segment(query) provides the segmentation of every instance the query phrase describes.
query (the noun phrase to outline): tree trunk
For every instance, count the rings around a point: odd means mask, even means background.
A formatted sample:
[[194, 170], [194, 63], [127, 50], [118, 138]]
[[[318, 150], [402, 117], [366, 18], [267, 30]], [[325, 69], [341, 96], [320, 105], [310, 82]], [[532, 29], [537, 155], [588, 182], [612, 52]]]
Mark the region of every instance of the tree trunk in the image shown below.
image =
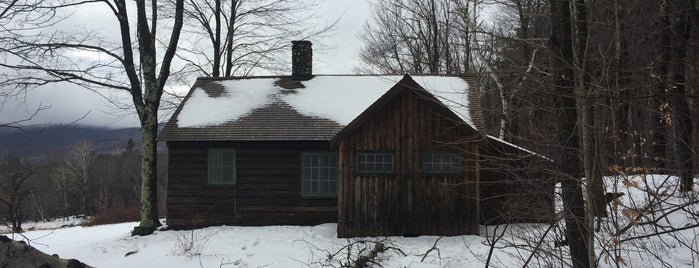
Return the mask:
[[[613, 0], [614, 27], [614, 54], [613, 63], [614, 77], [613, 82], [614, 87], [610, 94], [612, 97], [609, 102], [611, 109], [613, 122], [611, 130], [611, 135], [616, 138], [613, 139], [613, 151], [606, 151], [610, 156], [614, 156], [612, 163], [625, 166], [633, 162], [627, 160], [621, 163], [623, 153], [621, 153], [622, 149], [628, 148], [632, 145], [625, 137], [631, 128], [637, 129], [639, 126], [631, 126], [629, 119], [630, 106], [629, 101], [630, 97], [628, 91], [623, 89], [628, 88], [629, 81], [625, 61], [626, 56], [625, 54], [626, 46], [623, 37], [622, 23], [624, 16], [621, 0]], [[635, 163], [645, 166], [649, 165], [644, 158], [643, 160]], [[643, 133], [648, 133], [644, 130]]]
[[[132, 235], [147, 235], [153, 233], [160, 224], [158, 214], [157, 177], [157, 148], [155, 139], [158, 126], [158, 111], [165, 84], [170, 72], [170, 66], [176, 50], [183, 22], [183, 0], [176, 0], [175, 20], [169, 42], [158, 72], [158, 62], [156, 61], [155, 30], [149, 31], [145, 8], [143, 1], [137, 1], [137, 30], [140, 59], [142, 68], [144, 90], [141, 94], [140, 84], [132, 80], [132, 96], [140, 121], [142, 133], [141, 170], [141, 201], [140, 222], [139, 226], [134, 228]], [[134, 85], [138, 85], [137, 90]]]
[[15, 201], [15, 196], [11, 196], [8, 201], [8, 202], [5, 203], [8, 209], [9, 219], [12, 226], [12, 232], [15, 233], [19, 233], [23, 232], [21, 225], [22, 221], [21, 222], [21, 217], [18, 212], [18, 207], [16, 199]]
[[429, 21], [431, 28], [430, 39], [431, 37], [431, 47], [428, 46], [430, 56], [428, 60], [429, 64], [429, 73], [435, 75], [439, 73], [439, 69], [440, 57], [439, 48], [440, 48], [438, 35], [440, 30], [437, 21], [437, 16], [435, 2], [434, 0], [430, 0], [430, 21]]
[[35, 193], [31, 193], [30, 195], [31, 195], [32, 202], [34, 206], [35, 210], [39, 217], [39, 220], [44, 221], [48, 220], [47, 219], [45, 214], [44, 207], [42, 204], [37, 198]]
[[157, 112], [159, 104], [159, 99], [155, 98], [158, 81], [156, 74], [156, 54], [155, 45], [149, 31], [147, 19], [145, 15], [145, 8], [142, 1], [137, 2], [138, 11], [137, 30], [138, 34], [140, 58], [143, 69], [143, 84], [145, 88], [141, 100], [137, 106], [142, 132], [142, 144], [141, 159], [142, 163], [141, 172], [141, 202], [140, 221], [139, 228], [134, 230], [134, 234], [144, 235], [152, 233], [160, 224], [157, 212], [157, 171], [155, 168], [157, 155], [155, 143], [155, 136], [157, 132]]
[[593, 216], [606, 217], [606, 204], [604, 196], [604, 187], [602, 179], [601, 164], [597, 141], [597, 134], [595, 130], [595, 110], [598, 93], [590, 87], [590, 81], [589, 68], [587, 64], [587, 39], [588, 35], [587, 8], [584, 0], [575, 0], [574, 8], [575, 32], [576, 40], [574, 48], [575, 53], [576, 87], [577, 106], [580, 113], [579, 127], [582, 131], [582, 148], [585, 176], [587, 181], [586, 186], [586, 191], [588, 195], [587, 204]]
[[585, 0], [574, 0], [572, 17], [574, 21], [575, 35], [574, 49], [576, 77], [575, 75], [576, 92], [575, 94], [579, 115], [578, 122], [578, 126], [582, 133], [582, 152], [584, 167], [584, 173], [586, 178], [585, 189], [587, 196], [586, 202], [587, 208], [585, 215], [585, 227], [587, 231], [587, 237], [585, 238], [587, 259], [587, 267], [596, 267], [595, 261], [594, 240], [594, 220], [595, 216], [606, 216], [606, 204], [604, 196], [604, 190], [600, 166], [599, 156], [597, 148], [595, 126], [595, 105], [597, 98], [597, 92], [590, 87], [590, 78], [587, 63], [587, 41], [588, 35], [587, 8]]
[[220, 42], [221, 40], [221, 0], [215, 0], [215, 8], [214, 12], [215, 22], [215, 28], [214, 39], [212, 40], [213, 50], [213, 64], [212, 77], [220, 77], [221, 61], [222, 56], [220, 52], [221, 46]]
[[674, 151], [677, 171], [676, 174], [680, 179], [680, 192], [689, 192], [693, 191], [693, 186], [692, 123], [690, 116], [689, 102], [686, 87], [685, 73], [687, 70], [688, 62], [687, 52], [689, 41], [691, 37], [692, 17], [696, 9], [695, 5], [689, 1], [668, 1], [669, 21], [671, 25], [672, 36], [670, 39], [670, 59], [668, 69], [668, 76], [670, 84], [670, 103], [672, 111], [672, 122], [676, 143]]
[[69, 210], [69, 206], [67, 196], [67, 187], [66, 182], [67, 184], [67, 179], [63, 178], [61, 179], [64, 179], [62, 185], [63, 186], [62, 188], [64, 207], [64, 216], [66, 220], [68, 219], [68, 215], [70, 215]]
[[88, 216], [87, 205], [87, 185], [84, 183], [81, 184], [82, 198], [82, 210], [83, 218], [87, 217]]
[[571, 25], [569, 1], [552, 0], [550, 3], [552, 27], [552, 35], [550, 39], [554, 65], [554, 93], [557, 97], [557, 109], [560, 113], [558, 125], [558, 137], [561, 153], [558, 169], [563, 174], [561, 180], [562, 195], [564, 210], [564, 218], [566, 226], [566, 236], [569, 246], [573, 267], [587, 267], [589, 263], [587, 248], [587, 229], [585, 225], [585, 208], [580, 181], [581, 171], [580, 166], [578, 134], [576, 130], [577, 114], [574, 92], [575, 83], [574, 79], [575, 75], [573, 68], [574, 59], [573, 58]]
[[156, 227], [161, 226], [158, 215], [157, 206], [157, 148], [155, 138], [157, 131], [157, 114], [154, 110], [143, 115], [142, 126], [142, 136], [143, 138], [141, 154], [142, 163], [141, 172], [141, 208], [140, 215], [141, 221], [139, 227], [144, 228], [148, 231], [152, 232]]
[[239, 0], [232, 0], [229, 21], [228, 29], [226, 37], [226, 49], [225, 47], [226, 57], [225, 76], [231, 76], [233, 68], [234, 55], [233, 54], [233, 38], [236, 33], [235, 28], [236, 30], [236, 19], [238, 16], [237, 12], [238, 12]]
[[669, 111], [667, 107], [669, 100], [668, 95], [669, 81], [668, 76], [669, 68], [672, 32], [670, 28], [670, 20], [668, 12], [668, 0], [662, 0], [659, 4], [661, 30], [660, 47], [660, 57], [658, 66], [659, 80], [656, 93], [657, 97], [655, 101], [657, 110], [654, 111], [654, 121], [656, 123], [652, 137], [653, 139], [653, 153], [658, 160], [657, 164], [662, 172], [670, 172], [669, 168], [671, 167], [669, 151], [670, 151], [669, 145], [670, 137], [672, 133], [671, 128]]

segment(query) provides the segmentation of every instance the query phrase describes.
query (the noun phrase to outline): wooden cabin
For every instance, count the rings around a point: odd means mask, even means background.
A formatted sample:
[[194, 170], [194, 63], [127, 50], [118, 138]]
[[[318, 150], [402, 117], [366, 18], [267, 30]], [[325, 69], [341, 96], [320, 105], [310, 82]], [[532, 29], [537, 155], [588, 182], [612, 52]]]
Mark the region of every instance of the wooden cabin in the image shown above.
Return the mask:
[[[292, 75], [226, 78], [199, 78], [159, 135], [158, 140], [167, 142], [169, 156], [167, 202], [167, 224], [173, 228], [189, 228], [223, 224], [242, 225], [310, 225], [337, 221], [339, 237], [399, 235], [445, 235], [478, 234], [480, 224], [507, 221], [549, 221], [553, 215], [553, 184], [538, 173], [517, 168], [519, 174], [511, 174], [516, 166], [530, 167], [531, 160], [547, 162], [544, 157], [484, 134], [474, 77], [363, 75], [312, 75], [310, 42], [294, 42]], [[540, 201], [533, 210], [527, 202], [509, 203], [517, 198]]]
[[477, 234], [479, 230], [479, 144], [481, 136], [438, 100], [410, 77], [406, 76], [349, 125], [344, 128], [333, 140], [333, 145], [337, 144], [339, 159], [338, 236], [411, 235], [424, 234], [439, 235]]

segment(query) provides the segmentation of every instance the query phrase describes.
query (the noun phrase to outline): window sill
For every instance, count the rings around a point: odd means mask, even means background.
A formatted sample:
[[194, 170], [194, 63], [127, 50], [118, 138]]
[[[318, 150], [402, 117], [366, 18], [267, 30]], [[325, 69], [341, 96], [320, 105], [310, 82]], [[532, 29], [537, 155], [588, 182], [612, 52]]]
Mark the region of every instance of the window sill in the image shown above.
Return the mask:
[[310, 196], [302, 195], [301, 194], [301, 199], [314, 200], [335, 200], [338, 198], [337, 195], [333, 196], [314, 196], [308, 195]]
[[207, 186], [217, 187], [226, 186], [237, 186], [237, 184], [235, 183], [215, 183], [217, 184], [211, 183], [207, 183]]

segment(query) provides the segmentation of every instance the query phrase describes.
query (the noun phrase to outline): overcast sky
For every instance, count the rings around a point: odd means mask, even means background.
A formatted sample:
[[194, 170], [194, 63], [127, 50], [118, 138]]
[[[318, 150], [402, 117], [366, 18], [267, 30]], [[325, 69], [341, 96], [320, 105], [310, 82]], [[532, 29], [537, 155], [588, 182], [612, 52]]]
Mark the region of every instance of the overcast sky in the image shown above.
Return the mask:
[[[10, 100], [0, 104], [0, 124], [23, 119], [31, 115], [40, 105], [49, 108], [36, 115], [32, 121], [23, 123], [24, 125], [37, 124], [66, 124], [79, 120], [78, 124], [94, 126], [119, 128], [124, 127], [138, 127], [138, 120], [134, 113], [118, 109], [105, 98], [112, 99], [117, 98], [120, 94], [113, 92], [107, 92], [103, 97], [96, 93], [73, 85], [63, 84], [51, 84], [30, 91], [23, 97], [27, 101]], [[326, 0], [321, 2], [318, 12], [328, 24], [342, 15], [334, 34], [323, 40], [327, 48], [320, 51], [314, 51], [314, 73], [333, 74], [340, 74], [351, 73], [352, 67], [358, 65], [357, 53], [362, 44], [356, 37], [369, 15], [369, 5], [368, 0], [349, 1], [345, 0]], [[79, 12], [74, 15], [87, 25], [108, 28], [113, 22], [103, 18], [112, 18], [107, 13], [103, 14], [99, 12]]]

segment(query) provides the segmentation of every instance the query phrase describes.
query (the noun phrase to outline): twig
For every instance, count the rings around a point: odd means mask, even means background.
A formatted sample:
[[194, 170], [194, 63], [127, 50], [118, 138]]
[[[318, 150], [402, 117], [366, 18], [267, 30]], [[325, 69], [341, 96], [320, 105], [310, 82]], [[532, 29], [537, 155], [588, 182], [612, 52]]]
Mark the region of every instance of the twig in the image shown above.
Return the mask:
[[444, 237], [442, 236], [441, 236], [437, 238], [431, 248], [427, 250], [424, 254], [421, 255], [423, 256], [420, 261], [420, 262], [424, 262], [425, 259], [429, 253], [435, 250], [436, 250], [439, 258], [441, 259], [441, 254], [439, 248], [436, 247], [438, 242]]

